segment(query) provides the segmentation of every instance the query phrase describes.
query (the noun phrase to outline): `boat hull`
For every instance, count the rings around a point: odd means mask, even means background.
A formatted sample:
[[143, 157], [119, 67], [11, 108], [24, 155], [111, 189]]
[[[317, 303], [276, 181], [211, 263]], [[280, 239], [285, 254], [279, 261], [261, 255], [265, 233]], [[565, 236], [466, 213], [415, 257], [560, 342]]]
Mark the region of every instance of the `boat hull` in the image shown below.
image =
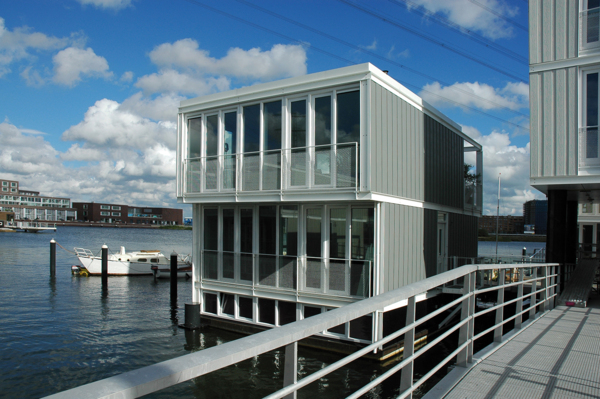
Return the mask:
[[[109, 259], [107, 264], [108, 268], [107, 273], [109, 275], [121, 276], [132, 275], [152, 275], [153, 273], [151, 267], [155, 263], [143, 263], [126, 261], [112, 260]], [[102, 259], [98, 257], [78, 257], [83, 267], [87, 269], [90, 275], [102, 275]]]

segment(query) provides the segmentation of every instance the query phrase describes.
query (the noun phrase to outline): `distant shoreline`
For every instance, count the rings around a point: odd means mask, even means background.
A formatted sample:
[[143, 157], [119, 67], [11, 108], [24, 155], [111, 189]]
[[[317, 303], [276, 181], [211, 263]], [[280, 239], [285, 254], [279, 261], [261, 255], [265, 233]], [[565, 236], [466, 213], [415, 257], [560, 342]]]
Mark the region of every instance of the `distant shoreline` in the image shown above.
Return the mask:
[[[517, 234], [498, 234], [498, 241], [503, 242], [546, 242], [546, 235]], [[478, 237], [478, 241], [496, 241], [496, 235], [490, 235], [486, 237]]]
[[180, 230], [192, 230], [192, 226], [170, 225], [160, 225], [140, 224], [118, 223], [85, 222], [62, 222], [44, 221], [40, 222], [51, 224], [55, 224], [57, 228], [62, 226], [81, 227], [91, 227], [114, 228], [127, 228], [150, 229], [157, 229]]

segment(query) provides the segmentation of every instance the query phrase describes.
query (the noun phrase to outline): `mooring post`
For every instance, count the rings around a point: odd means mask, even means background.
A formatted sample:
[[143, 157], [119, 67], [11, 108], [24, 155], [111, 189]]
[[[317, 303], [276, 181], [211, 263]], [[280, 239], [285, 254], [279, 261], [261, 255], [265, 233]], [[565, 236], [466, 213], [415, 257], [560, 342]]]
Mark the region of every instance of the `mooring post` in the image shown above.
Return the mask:
[[106, 244], [105, 243], [102, 247], [102, 271], [101, 269], [102, 283], [103, 287], [107, 287], [108, 277], [108, 248]]
[[56, 241], [53, 239], [51, 239], [50, 244], [50, 276], [53, 277], [56, 275]]
[[170, 279], [171, 301], [172, 303], [176, 302], [177, 298], [177, 253], [174, 251], [170, 256]]

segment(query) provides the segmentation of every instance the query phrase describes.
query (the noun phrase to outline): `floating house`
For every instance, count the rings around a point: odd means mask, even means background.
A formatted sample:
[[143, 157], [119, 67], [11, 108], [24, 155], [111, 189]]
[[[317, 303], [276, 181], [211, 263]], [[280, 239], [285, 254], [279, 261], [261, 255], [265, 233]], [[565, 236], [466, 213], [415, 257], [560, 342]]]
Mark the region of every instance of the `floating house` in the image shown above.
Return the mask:
[[[482, 147], [462, 132], [461, 127], [376, 67], [367, 63], [181, 101], [178, 117], [177, 172], [177, 201], [193, 205], [193, 301], [201, 304], [202, 318], [225, 325], [270, 327], [283, 325], [429, 277], [477, 256], [477, 228], [482, 206], [481, 187], [477, 179], [465, 179], [465, 162], [475, 166], [474, 175], [482, 174]], [[324, 332], [324, 336], [357, 342], [369, 342], [385, 329], [386, 313], [372, 315]]]

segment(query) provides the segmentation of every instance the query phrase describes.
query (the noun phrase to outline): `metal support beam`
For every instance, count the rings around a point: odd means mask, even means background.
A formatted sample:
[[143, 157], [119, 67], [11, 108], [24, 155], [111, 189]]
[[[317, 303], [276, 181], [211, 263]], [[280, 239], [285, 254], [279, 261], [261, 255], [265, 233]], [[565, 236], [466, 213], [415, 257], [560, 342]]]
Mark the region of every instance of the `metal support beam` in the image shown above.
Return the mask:
[[[414, 365], [414, 361], [412, 361], [404, 367], [401, 372], [401, 378], [400, 391], [401, 393], [412, 387], [413, 383]], [[414, 353], [415, 329], [413, 328], [405, 333], [404, 338], [404, 343], [403, 360], [411, 357]], [[408, 303], [406, 309], [406, 326], [408, 326], [416, 321], [416, 305], [415, 296], [413, 296], [408, 299]], [[412, 399], [412, 392], [405, 398]]]

